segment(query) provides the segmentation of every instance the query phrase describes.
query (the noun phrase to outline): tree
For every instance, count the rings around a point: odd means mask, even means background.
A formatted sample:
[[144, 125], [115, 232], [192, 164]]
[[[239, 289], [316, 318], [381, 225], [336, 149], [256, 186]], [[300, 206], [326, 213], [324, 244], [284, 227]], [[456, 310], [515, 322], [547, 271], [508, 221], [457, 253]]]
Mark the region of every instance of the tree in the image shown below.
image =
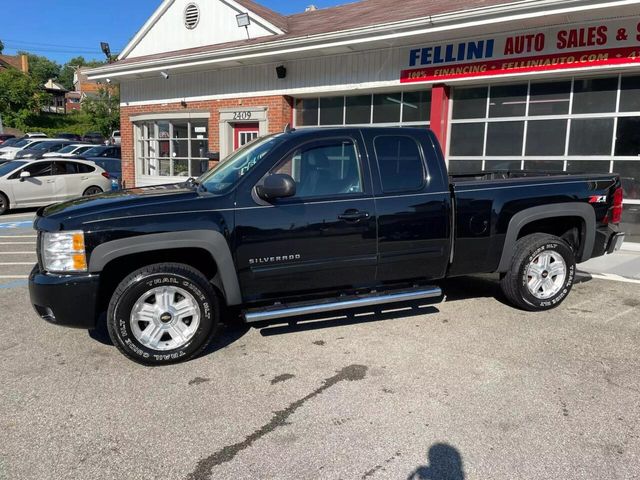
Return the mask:
[[82, 67], [96, 67], [104, 64], [105, 62], [90, 60], [86, 60], [82, 55], [71, 59], [63, 65], [58, 78], [60, 84], [69, 90], [74, 90], [74, 74], [77, 68]]
[[4, 49], [4, 45], [2, 41], [0, 39], [0, 54], [2, 54]]
[[36, 81], [39, 86], [43, 86], [49, 79], [57, 79], [60, 75], [61, 68], [59, 64], [44, 57], [28, 53], [29, 52], [18, 52], [19, 55], [23, 54], [27, 55], [29, 63], [29, 75]]
[[120, 100], [118, 88], [113, 86], [104, 86], [99, 89], [96, 97], [89, 97], [84, 100], [82, 104], [82, 109], [88, 116], [94, 128], [99, 131], [106, 137], [110, 136], [113, 131], [119, 129], [120, 121]]
[[0, 113], [6, 125], [18, 128], [25, 126], [30, 120], [39, 114], [40, 108], [46, 98], [46, 94], [42, 92], [39, 86], [34, 79], [15, 69], [8, 69], [0, 72]]

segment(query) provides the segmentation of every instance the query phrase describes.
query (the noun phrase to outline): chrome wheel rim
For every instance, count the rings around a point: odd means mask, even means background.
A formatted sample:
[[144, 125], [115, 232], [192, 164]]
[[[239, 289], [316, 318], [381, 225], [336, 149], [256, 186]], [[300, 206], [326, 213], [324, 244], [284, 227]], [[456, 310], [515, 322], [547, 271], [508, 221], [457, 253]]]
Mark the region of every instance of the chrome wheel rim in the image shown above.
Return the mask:
[[142, 295], [134, 305], [131, 313], [130, 324], [132, 332], [137, 341], [147, 348], [159, 351], [167, 351], [183, 347], [194, 337], [200, 324], [201, 314], [199, 305], [193, 296], [183, 288], [171, 286], [163, 286], [148, 291]]
[[530, 293], [538, 299], [543, 300], [550, 299], [559, 293], [564, 286], [567, 275], [567, 268], [566, 263], [562, 256], [555, 252], [548, 251], [540, 254], [531, 262], [527, 269], [527, 286]]

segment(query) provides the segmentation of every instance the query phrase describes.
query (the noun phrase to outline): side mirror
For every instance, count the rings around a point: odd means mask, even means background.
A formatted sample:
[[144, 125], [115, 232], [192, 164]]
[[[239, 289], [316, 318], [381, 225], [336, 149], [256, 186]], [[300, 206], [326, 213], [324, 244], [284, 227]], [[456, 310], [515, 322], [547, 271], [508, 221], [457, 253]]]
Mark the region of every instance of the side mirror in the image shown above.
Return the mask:
[[28, 178], [30, 178], [31, 177], [30, 172], [26, 171], [22, 171], [20, 174], [20, 181], [23, 182]]
[[220, 153], [218, 152], [206, 152], [205, 157], [206, 158], [211, 161], [220, 161]]
[[280, 198], [294, 197], [296, 193], [296, 184], [292, 177], [286, 174], [272, 174], [267, 177], [262, 185], [256, 186], [256, 192], [261, 199], [268, 201]]

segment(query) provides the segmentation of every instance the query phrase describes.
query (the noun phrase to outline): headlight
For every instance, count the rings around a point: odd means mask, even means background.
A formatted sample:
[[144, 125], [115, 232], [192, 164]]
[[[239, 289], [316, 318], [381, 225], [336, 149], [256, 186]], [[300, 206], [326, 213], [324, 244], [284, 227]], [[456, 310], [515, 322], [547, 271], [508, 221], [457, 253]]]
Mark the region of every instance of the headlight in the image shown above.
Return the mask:
[[84, 240], [84, 232], [80, 231], [69, 231], [71, 232], [51, 233], [46, 232], [43, 234], [42, 247], [42, 257], [44, 269], [51, 272], [87, 272], [87, 265]]

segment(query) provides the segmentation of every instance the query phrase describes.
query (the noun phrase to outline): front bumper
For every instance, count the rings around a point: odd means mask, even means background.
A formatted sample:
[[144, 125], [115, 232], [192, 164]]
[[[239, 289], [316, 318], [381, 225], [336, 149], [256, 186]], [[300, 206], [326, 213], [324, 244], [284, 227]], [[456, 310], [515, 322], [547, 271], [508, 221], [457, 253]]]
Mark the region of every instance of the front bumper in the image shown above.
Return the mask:
[[99, 275], [56, 275], [44, 273], [36, 266], [31, 273], [29, 279], [29, 290], [32, 305], [41, 318], [53, 324], [75, 328], [92, 329], [96, 327], [99, 286]]

